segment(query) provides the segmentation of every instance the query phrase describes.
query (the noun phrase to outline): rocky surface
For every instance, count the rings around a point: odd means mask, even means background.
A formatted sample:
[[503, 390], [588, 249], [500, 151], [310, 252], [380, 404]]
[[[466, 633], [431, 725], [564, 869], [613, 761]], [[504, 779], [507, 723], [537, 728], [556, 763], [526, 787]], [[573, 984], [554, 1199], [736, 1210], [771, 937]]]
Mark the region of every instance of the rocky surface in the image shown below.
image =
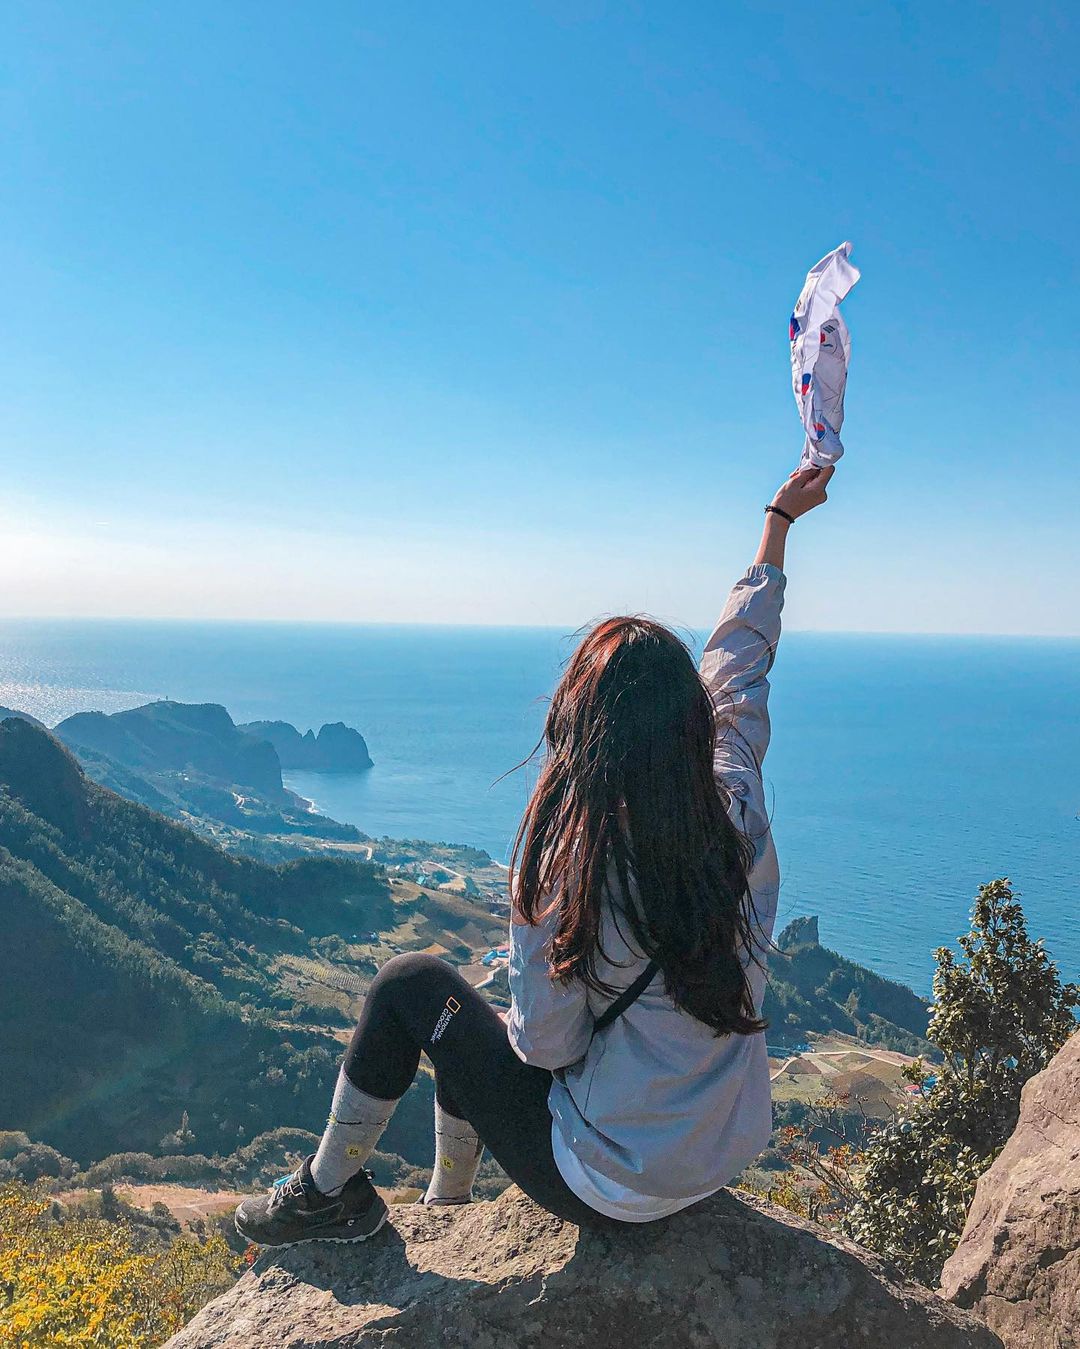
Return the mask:
[[360, 1246], [310, 1244], [266, 1255], [228, 1293], [209, 1305], [168, 1344], [173, 1349], [339, 1349], [394, 1345], [407, 1349], [557, 1349], [641, 1346], [664, 1349], [990, 1349], [1001, 1342], [974, 1317], [900, 1277], [877, 1258], [776, 1207], [725, 1192], [669, 1220], [608, 1234], [582, 1231], [549, 1215], [512, 1188], [495, 1201], [450, 1211], [403, 1205], [392, 1209], [394, 1225]]
[[1025, 1085], [1017, 1128], [996, 1161], [980, 1180], [959, 1246], [944, 1268], [942, 1291], [961, 1306], [975, 1308], [998, 1333], [1009, 1349], [1076, 1349], [1080, 1344], [1080, 1034], [1075, 1034], [1048, 1067]]
[[792, 952], [804, 946], [820, 947], [819, 922], [817, 915], [793, 918], [781, 932], [776, 944], [781, 951]]

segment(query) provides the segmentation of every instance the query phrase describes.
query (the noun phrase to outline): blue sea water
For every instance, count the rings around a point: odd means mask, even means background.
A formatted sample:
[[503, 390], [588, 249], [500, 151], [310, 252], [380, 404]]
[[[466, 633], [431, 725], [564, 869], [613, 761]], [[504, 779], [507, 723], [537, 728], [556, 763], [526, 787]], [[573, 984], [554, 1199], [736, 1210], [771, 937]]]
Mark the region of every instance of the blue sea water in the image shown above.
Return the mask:
[[[963, 931], [978, 883], [1007, 874], [1022, 894], [1033, 934], [1044, 936], [1066, 977], [1080, 977], [1080, 641], [787, 633], [773, 676], [773, 743], [766, 770], [784, 879], [779, 920], [816, 912], [825, 943], [879, 971], [927, 992], [935, 947]], [[22, 708], [51, 724], [79, 709], [117, 710], [157, 697], [224, 703], [237, 721], [282, 717], [303, 729], [342, 719], [366, 735], [376, 767], [358, 776], [290, 774], [288, 783], [327, 813], [370, 833], [475, 844], [504, 861], [535, 771], [512, 772], [538, 740], [546, 699], [572, 640], [555, 630], [393, 626], [0, 620], [0, 704]]]

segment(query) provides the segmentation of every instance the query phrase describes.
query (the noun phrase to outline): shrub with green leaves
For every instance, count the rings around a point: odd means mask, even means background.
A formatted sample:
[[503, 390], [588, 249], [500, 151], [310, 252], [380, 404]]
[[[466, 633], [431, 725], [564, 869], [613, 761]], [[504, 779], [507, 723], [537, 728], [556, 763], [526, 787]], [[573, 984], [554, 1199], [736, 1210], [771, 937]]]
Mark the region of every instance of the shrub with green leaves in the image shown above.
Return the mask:
[[1022, 909], [1006, 878], [981, 886], [973, 908], [971, 932], [960, 938], [961, 957], [944, 947], [938, 950], [928, 1038], [945, 1057], [936, 1079], [917, 1069], [921, 1093], [897, 1118], [876, 1132], [867, 1144], [857, 1200], [842, 1224], [856, 1241], [890, 1258], [924, 1283], [937, 1283], [944, 1262], [956, 1246], [977, 1180], [1000, 1151], [1017, 1123], [1022, 1085], [1045, 1066], [1077, 1028], [1073, 1010], [1080, 1001], [1080, 987], [1062, 982], [1042, 943], [1029, 937]]

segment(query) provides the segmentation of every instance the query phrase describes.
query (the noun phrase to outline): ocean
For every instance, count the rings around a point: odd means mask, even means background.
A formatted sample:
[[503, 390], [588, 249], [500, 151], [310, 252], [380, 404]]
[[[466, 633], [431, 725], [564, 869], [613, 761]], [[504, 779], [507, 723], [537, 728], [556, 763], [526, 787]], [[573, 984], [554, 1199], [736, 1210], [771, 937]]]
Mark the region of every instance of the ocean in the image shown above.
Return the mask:
[[[928, 993], [934, 948], [964, 931], [977, 884], [1005, 874], [1021, 894], [1033, 935], [1044, 936], [1065, 977], [1080, 978], [1080, 640], [815, 634], [786, 632], [773, 676], [773, 743], [765, 768], [784, 879], [779, 920], [817, 913], [824, 943], [882, 973]], [[0, 703], [30, 712], [51, 724], [80, 709], [113, 711], [155, 698], [223, 703], [237, 721], [280, 718], [305, 728], [341, 719], [366, 736], [376, 767], [358, 776], [288, 774], [287, 783], [326, 813], [372, 834], [473, 844], [505, 861], [535, 770], [521, 767], [539, 738], [547, 697], [574, 639], [551, 629], [105, 621], [0, 620]]]

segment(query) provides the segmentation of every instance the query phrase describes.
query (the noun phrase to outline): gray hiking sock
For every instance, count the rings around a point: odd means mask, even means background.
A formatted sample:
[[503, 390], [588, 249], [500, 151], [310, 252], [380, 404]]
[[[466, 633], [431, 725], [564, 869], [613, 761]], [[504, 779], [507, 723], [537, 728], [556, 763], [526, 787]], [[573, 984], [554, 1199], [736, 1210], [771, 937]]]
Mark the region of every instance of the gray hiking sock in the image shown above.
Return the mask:
[[466, 1121], [446, 1113], [436, 1100], [435, 1107], [435, 1161], [431, 1179], [423, 1201], [428, 1204], [459, 1203], [468, 1201], [483, 1152], [483, 1145], [473, 1127]]
[[350, 1082], [343, 1069], [339, 1071], [332, 1107], [323, 1136], [311, 1165], [311, 1174], [315, 1185], [322, 1194], [334, 1195], [361, 1169], [370, 1156], [394, 1111], [398, 1101], [373, 1097], [361, 1091]]

